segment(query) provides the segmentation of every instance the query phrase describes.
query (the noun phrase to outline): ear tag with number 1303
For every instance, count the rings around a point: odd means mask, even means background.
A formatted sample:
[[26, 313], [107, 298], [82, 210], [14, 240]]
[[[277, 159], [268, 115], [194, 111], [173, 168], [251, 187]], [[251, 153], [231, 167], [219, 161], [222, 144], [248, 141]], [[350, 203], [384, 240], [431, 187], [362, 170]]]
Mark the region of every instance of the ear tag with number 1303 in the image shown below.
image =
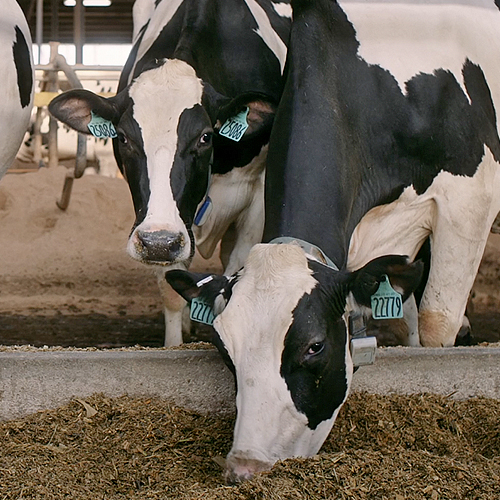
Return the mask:
[[212, 307], [201, 299], [197, 298], [193, 298], [191, 301], [190, 312], [190, 319], [195, 321], [209, 325], [213, 325], [215, 317]]
[[371, 296], [371, 306], [373, 319], [392, 319], [403, 318], [403, 302], [401, 294], [394, 290], [391, 285], [388, 276], [384, 275], [384, 281], [380, 282], [378, 290]]

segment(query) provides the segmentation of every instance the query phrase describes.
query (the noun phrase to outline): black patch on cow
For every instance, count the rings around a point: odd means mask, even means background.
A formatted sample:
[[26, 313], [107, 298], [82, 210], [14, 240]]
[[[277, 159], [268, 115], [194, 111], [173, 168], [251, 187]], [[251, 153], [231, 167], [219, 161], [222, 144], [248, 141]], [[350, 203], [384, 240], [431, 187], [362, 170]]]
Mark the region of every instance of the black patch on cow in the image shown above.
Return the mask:
[[24, 108], [30, 104], [33, 85], [33, 78], [30, 53], [27, 42], [21, 30], [18, 26], [15, 26], [16, 40], [13, 45], [13, 53], [17, 74], [17, 80], [20, 97], [21, 106]]
[[199, 145], [199, 139], [205, 132], [212, 133], [211, 123], [205, 109], [197, 103], [193, 108], [185, 109], [180, 116], [177, 128], [178, 143], [170, 176], [171, 189], [182, 219], [187, 227], [192, 226], [196, 208], [203, 198], [207, 190], [209, 174], [209, 163], [212, 152], [212, 145]]
[[[335, 411], [343, 402], [347, 395], [346, 350], [348, 332], [342, 317], [345, 307], [347, 288], [342, 281], [346, 275], [338, 272], [338, 280], [332, 282], [331, 277], [327, 277], [329, 270], [317, 262], [310, 262], [309, 266], [314, 270], [314, 276], [320, 283], [308, 294], [304, 294], [293, 311], [293, 322], [286, 334], [281, 362], [281, 373], [291, 393], [292, 399], [297, 410], [305, 414], [310, 428], [315, 429], [322, 421], [330, 419]], [[320, 341], [324, 347], [317, 355], [308, 355], [309, 348]]]
[[497, 162], [500, 162], [500, 141], [497, 130], [497, 118], [490, 90], [481, 67], [473, 63], [467, 58], [463, 68], [464, 83], [471, 100], [471, 106], [474, 117], [476, 127], [480, 132], [480, 138], [488, 147]]
[[130, 100], [130, 105], [122, 115], [117, 128], [118, 137], [113, 139], [113, 147], [116, 160], [121, 171], [124, 175], [129, 185], [133, 201], [136, 217], [132, 231], [143, 221], [147, 213], [147, 209], [150, 195], [150, 189], [148, 172], [147, 167], [147, 159], [144, 150], [144, 146], [141, 129], [139, 125], [133, 116], [133, 111], [132, 100]]
[[495, 5], [498, 6], [496, 7], [500, 9], [500, 0], [495, 0]]

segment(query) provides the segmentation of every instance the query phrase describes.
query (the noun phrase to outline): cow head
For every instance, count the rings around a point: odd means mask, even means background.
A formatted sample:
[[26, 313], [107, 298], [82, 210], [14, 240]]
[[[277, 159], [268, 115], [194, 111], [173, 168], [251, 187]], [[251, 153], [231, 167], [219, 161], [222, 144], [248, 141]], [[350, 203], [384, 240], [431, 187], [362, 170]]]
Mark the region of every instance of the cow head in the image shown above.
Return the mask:
[[219, 348], [236, 377], [237, 387], [236, 405], [237, 411], [233, 445], [226, 462], [226, 479], [231, 482], [248, 479], [255, 473], [270, 468], [277, 460], [291, 457], [315, 455], [325, 440], [349, 391], [353, 372], [347, 327], [346, 302], [369, 307], [371, 295], [375, 292], [386, 274], [395, 289], [407, 296], [419, 283], [422, 271], [421, 262], [410, 264], [406, 256], [387, 256], [376, 259], [356, 272], [336, 271], [307, 257], [302, 248], [294, 244], [261, 244], [253, 247], [242, 270], [231, 277], [216, 276], [211, 279], [184, 271], [166, 272], [166, 280], [188, 301], [198, 296], [213, 306], [216, 317], [213, 325], [218, 335]]
[[214, 130], [233, 114], [238, 114], [243, 107], [249, 107], [247, 121], [249, 126], [241, 142], [260, 134], [269, 134], [275, 109], [260, 94], [244, 94], [233, 99], [220, 95], [209, 85], [200, 80], [191, 66], [182, 60], [160, 60], [139, 75], [129, 86], [113, 97], [105, 98], [86, 90], [74, 90], [63, 93], [51, 102], [49, 109], [54, 116], [79, 132], [88, 134], [93, 115], [113, 123], [117, 136], [113, 140], [116, 160], [130, 187], [136, 214], [135, 224], [129, 238], [128, 251], [133, 258], [148, 264], [168, 265], [174, 263], [188, 263], [194, 252], [191, 228], [197, 207], [205, 195], [209, 181], [210, 163], [214, 153], [213, 138]]

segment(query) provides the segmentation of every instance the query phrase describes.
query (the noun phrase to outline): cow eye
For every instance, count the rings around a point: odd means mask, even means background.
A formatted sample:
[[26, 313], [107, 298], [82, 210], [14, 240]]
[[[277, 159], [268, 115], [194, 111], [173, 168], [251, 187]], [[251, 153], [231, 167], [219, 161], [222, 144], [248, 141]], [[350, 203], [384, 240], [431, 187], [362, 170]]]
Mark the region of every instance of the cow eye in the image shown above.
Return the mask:
[[123, 144], [127, 144], [128, 142], [127, 138], [122, 132], [118, 132], [117, 135], [119, 141]]
[[199, 144], [204, 146], [210, 144], [212, 139], [212, 134], [211, 132], [207, 132], [203, 134], [202, 134], [199, 140]]
[[323, 351], [324, 347], [324, 343], [322, 342], [317, 342], [312, 344], [311, 344], [308, 349], [307, 354], [309, 356], [313, 356], [318, 354]]

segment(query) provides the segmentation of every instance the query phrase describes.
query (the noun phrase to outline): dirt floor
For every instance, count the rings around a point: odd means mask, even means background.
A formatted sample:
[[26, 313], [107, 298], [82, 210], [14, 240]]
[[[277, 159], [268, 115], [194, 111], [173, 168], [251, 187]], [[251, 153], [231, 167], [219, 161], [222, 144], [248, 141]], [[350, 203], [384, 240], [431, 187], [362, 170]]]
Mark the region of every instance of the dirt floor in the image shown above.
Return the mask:
[[[66, 168], [60, 167], [52, 170], [44, 168], [32, 173], [8, 173], [0, 183], [0, 344], [10, 345], [21, 344], [42, 345], [114, 347], [140, 345], [159, 348], [163, 343], [164, 332], [162, 308], [155, 278], [150, 270], [129, 258], [125, 251], [126, 242], [134, 217], [128, 186], [124, 180], [89, 175], [75, 181], [70, 204], [65, 213], [55, 205], [61, 194]], [[474, 343], [486, 341], [494, 342], [500, 340], [500, 235], [491, 235], [474, 289], [474, 310], [471, 316]], [[207, 262], [197, 257], [192, 269], [213, 271], [221, 268], [217, 258]], [[200, 329], [184, 340], [206, 340], [211, 337], [207, 329]]]
[[358, 393], [350, 396], [320, 453], [312, 458], [280, 462], [268, 473], [258, 475], [254, 480], [239, 486], [224, 486], [221, 464], [231, 445], [233, 419], [195, 414], [156, 399], [108, 398], [97, 395], [84, 401], [76, 399], [64, 407], [36, 414], [21, 420], [0, 423], [0, 497], [4, 500], [25, 499], [112, 500], [125, 499], [234, 500], [365, 499], [498, 500], [500, 480], [500, 401], [484, 399], [461, 401], [430, 395], [384, 397]]

